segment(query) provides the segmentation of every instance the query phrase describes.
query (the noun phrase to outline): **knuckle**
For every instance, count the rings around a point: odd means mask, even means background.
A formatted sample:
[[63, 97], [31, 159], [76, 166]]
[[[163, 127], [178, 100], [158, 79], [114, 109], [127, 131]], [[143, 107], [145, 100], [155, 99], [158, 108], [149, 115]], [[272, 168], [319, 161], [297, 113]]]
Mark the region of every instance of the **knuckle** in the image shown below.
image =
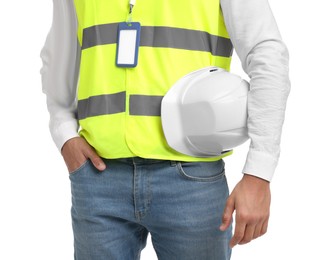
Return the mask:
[[226, 203], [227, 205], [231, 205], [234, 204], [234, 198], [230, 195], [227, 200]]
[[259, 219], [256, 215], [250, 215], [249, 217], [248, 215], [246, 219], [247, 223], [251, 224], [256, 223], [257, 223]]
[[91, 149], [88, 153], [88, 157], [93, 161], [95, 161], [99, 159], [98, 155]]
[[243, 238], [243, 234], [241, 233], [235, 233], [233, 236], [234, 240], [237, 241], [241, 241]]
[[233, 206], [232, 202], [228, 201], [227, 201], [225, 206], [225, 210], [224, 208], [225, 212], [231, 212], [233, 208]]
[[96, 162], [100, 162], [98, 161], [100, 160], [98, 156], [94, 154], [94, 155], [91, 156], [92, 161]]
[[239, 215], [239, 219], [249, 224], [254, 224], [264, 222], [262, 221], [266, 219], [267, 218], [263, 215], [257, 214], [244, 214], [246, 213]]
[[246, 213], [242, 212], [237, 214], [238, 219], [244, 221], [248, 219], [249, 215]]
[[238, 217], [240, 218], [238, 219], [246, 223], [255, 223], [257, 220], [258, 219], [256, 215], [254, 215], [246, 213], [241, 213]]
[[230, 215], [226, 214], [224, 214], [222, 218], [223, 221], [226, 222], [230, 221], [231, 217]]
[[241, 244], [246, 244], [250, 242], [252, 240], [248, 238], [243, 238], [240, 243]]

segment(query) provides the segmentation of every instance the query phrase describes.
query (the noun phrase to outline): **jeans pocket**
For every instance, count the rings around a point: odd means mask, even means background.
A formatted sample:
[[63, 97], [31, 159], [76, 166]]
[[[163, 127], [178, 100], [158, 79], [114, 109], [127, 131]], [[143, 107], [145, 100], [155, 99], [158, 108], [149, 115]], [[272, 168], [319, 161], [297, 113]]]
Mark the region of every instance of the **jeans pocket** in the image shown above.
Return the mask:
[[80, 172], [88, 165], [89, 161], [89, 160], [88, 158], [85, 162], [76, 169], [70, 172], [69, 171], [69, 176], [71, 176], [76, 175]]
[[224, 162], [221, 158], [221, 160], [210, 162], [177, 162], [177, 169], [180, 176], [186, 179], [194, 181], [207, 182], [212, 182], [221, 179], [225, 174]]

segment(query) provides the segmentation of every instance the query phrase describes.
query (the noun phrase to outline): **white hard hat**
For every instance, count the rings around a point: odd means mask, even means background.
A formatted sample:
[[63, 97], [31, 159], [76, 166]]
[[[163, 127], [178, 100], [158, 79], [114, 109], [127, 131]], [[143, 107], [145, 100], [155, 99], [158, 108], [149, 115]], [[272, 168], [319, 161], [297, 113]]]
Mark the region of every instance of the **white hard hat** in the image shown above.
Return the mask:
[[167, 141], [170, 147], [181, 153], [196, 157], [214, 157], [220, 155], [226, 150], [230, 150], [248, 140], [247, 127], [247, 96], [249, 89], [249, 83], [238, 76], [217, 67], [208, 67], [193, 72], [183, 77], [175, 83], [162, 100], [161, 111], [161, 117], [163, 130]]

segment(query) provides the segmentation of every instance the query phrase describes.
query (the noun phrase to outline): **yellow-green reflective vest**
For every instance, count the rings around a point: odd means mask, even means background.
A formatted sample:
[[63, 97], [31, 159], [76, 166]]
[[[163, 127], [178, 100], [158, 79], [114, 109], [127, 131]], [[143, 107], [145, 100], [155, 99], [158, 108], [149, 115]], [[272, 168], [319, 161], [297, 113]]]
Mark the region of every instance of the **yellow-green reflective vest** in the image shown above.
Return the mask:
[[117, 34], [118, 23], [126, 21], [129, 10], [129, 0], [74, 0], [78, 22], [78, 38], [81, 48], [81, 58], [78, 91], [78, 117], [81, 129], [80, 133], [96, 150], [101, 157], [108, 158], [121, 158], [137, 156], [147, 158], [187, 161], [209, 161], [216, 160], [232, 153], [228, 152], [216, 158], [195, 158], [178, 153], [168, 146], [162, 131], [160, 115], [160, 106], [162, 98], [173, 84], [181, 77], [195, 70], [208, 66], [217, 66], [229, 70], [233, 48], [226, 30], [219, 0], [137, 0], [133, 10], [133, 21], [140, 22], [141, 26], [141, 36], [138, 63], [136, 68], [120, 68], [115, 65]]

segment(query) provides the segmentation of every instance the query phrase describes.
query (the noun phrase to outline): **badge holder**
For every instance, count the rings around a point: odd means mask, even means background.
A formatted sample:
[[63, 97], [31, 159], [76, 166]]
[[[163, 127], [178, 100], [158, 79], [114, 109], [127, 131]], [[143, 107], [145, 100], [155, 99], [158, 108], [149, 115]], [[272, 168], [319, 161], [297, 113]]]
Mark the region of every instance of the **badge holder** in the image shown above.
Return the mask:
[[130, 3], [130, 10], [128, 18], [126, 22], [119, 23], [118, 28], [117, 42], [116, 61], [116, 66], [124, 68], [133, 68], [137, 66], [140, 40], [141, 27], [139, 22], [132, 22], [132, 13], [133, 5], [131, 0]]

